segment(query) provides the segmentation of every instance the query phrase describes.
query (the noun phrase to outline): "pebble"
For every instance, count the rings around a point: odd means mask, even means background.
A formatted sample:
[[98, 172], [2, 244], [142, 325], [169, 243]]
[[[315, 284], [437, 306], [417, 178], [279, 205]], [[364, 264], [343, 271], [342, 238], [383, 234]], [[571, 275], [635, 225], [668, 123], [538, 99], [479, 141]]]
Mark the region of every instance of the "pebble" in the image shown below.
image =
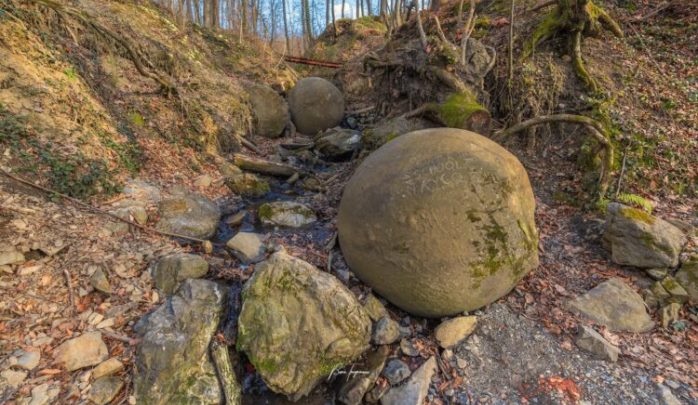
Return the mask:
[[[12, 387], [19, 387], [26, 378], [28, 374], [26, 371], [16, 371], [10, 369], [0, 372], [0, 381], [4, 381], [4, 383]], [[1, 386], [5, 384], [0, 384]]]
[[396, 385], [403, 381], [411, 375], [411, 371], [407, 364], [400, 360], [396, 358], [389, 360], [382, 372], [383, 376], [385, 376], [388, 380], [391, 385]]
[[68, 371], [72, 371], [97, 364], [105, 360], [108, 356], [108, 349], [102, 339], [102, 334], [99, 332], [89, 332], [64, 342], [54, 350], [54, 357], [57, 362], [63, 364]]
[[402, 339], [400, 343], [400, 348], [402, 352], [406, 355], [411, 357], [415, 357], [419, 355], [419, 350], [416, 348], [414, 346], [408, 339]]
[[98, 405], [103, 405], [109, 403], [119, 392], [123, 387], [124, 383], [119, 377], [106, 376], [108, 377], [102, 377], [94, 381], [90, 389], [88, 397], [92, 402]]
[[123, 363], [116, 358], [113, 357], [97, 365], [94, 369], [91, 376], [95, 379], [105, 376], [111, 375], [123, 369], [124, 367]]
[[21, 267], [17, 272], [18, 275], [23, 276], [29, 275], [34, 273], [41, 269], [44, 266], [41, 264], [33, 264], [35, 265], [25, 266]]
[[26, 370], [32, 370], [38, 366], [41, 358], [40, 352], [29, 352], [21, 351], [17, 357], [17, 361], [15, 365]]
[[201, 175], [194, 180], [194, 185], [199, 188], [206, 188], [212, 185], [212, 178], [208, 175]]
[[236, 257], [244, 263], [255, 263], [264, 259], [266, 250], [263, 239], [264, 239], [263, 235], [250, 232], [239, 232], [225, 244], [228, 247]]
[[11, 251], [0, 252], [0, 265], [8, 265], [17, 264], [21, 263], [25, 261], [24, 255], [16, 250], [9, 250]]
[[595, 355], [596, 357], [613, 362], [617, 361], [620, 350], [609, 342], [592, 328], [582, 324], [575, 342], [578, 347]]
[[60, 392], [60, 388], [56, 386], [52, 387], [50, 383], [46, 383], [35, 387], [31, 391], [31, 399], [28, 405], [45, 405], [52, 404], [54, 399], [58, 396]]
[[477, 317], [473, 316], [461, 316], [443, 322], [434, 330], [434, 335], [441, 347], [446, 349], [454, 346], [469, 336], [474, 331], [477, 324]]
[[90, 282], [93, 287], [97, 290], [104, 293], [109, 294], [111, 293], [111, 287], [109, 281], [101, 268], [97, 268], [90, 278]]

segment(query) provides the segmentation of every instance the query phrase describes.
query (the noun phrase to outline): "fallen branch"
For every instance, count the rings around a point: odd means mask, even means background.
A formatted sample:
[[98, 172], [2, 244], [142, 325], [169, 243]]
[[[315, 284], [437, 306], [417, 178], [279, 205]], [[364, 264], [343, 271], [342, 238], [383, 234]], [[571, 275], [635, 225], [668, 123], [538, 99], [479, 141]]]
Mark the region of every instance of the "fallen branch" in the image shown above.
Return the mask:
[[63, 269], [63, 273], [66, 280], [67, 287], [69, 294], [69, 300], [71, 308], [71, 311], [74, 315], [76, 312], [75, 299], [74, 297], [72, 281], [69, 273], [67, 269]]
[[604, 196], [609, 186], [610, 178], [610, 171], [612, 167], [614, 150], [606, 130], [602, 124], [598, 121], [588, 117], [580, 115], [564, 114], [551, 115], [536, 117], [515, 125], [499, 132], [492, 137], [499, 142], [511, 135], [537, 125], [555, 122], [566, 122], [584, 125], [605, 150], [605, 156], [602, 164], [599, 182], [599, 195]]
[[12, 174], [1, 168], [0, 169], [0, 173], [9, 178], [25, 185], [52, 195], [58, 196], [92, 212], [111, 217], [113, 219], [126, 223], [144, 231], [170, 237], [188, 240], [191, 241], [198, 242], [204, 245], [204, 249], [209, 250], [205, 245], [210, 245], [210, 241], [179, 234], [162, 231], [142, 225], [130, 220], [122, 218], [117, 215], [93, 206], [78, 199], [56, 191], [49, 188], [38, 185]]
[[233, 154], [232, 159], [232, 163], [242, 169], [263, 174], [265, 174], [282, 177], [289, 177], [300, 171], [300, 170], [293, 166], [281, 163], [274, 162], [258, 158], [251, 157], [240, 154]]

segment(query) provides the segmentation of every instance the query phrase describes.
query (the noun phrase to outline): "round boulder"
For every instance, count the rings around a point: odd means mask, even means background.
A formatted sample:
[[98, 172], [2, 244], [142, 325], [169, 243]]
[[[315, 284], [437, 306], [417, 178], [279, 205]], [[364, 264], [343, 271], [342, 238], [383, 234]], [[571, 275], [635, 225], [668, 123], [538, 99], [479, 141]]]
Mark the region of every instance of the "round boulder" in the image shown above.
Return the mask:
[[270, 138], [276, 138], [282, 135], [289, 121], [289, 115], [288, 106], [284, 98], [271, 88], [263, 85], [254, 85], [247, 90], [253, 114], [255, 118], [255, 134]]
[[439, 317], [477, 309], [496, 300], [511, 290], [520, 279], [538, 264], [537, 244], [538, 236], [534, 220], [534, 197], [525, 168], [511, 153], [485, 137], [465, 130], [440, 128], [417, 131], [401, 136], [378, 149], [362, 163], [346, 186], [339, 209], [338, 226], [340, 245], [347, 262], [356, 275], [389, 301], [412, 314], [429, 317]]
[[345, 105], [342, 93], [330, 82], [324, 79], [316, 77], [309, 77], [299, 81], [293, 89], [289, 92], [288, 99], [292, 119], [298, 132], [308, 135], [314, 135], [321, 131], [334, 127], [340, 124], [343, 118]]

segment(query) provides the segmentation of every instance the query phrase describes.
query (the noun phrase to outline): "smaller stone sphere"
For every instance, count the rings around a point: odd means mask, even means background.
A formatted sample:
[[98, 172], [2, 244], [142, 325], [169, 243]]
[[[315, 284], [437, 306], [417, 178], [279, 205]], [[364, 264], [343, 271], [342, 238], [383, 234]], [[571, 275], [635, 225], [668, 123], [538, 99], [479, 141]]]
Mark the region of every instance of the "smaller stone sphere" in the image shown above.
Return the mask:
[[395, 305], [414, 315], [429, 317], [441, 317], [474, 310], [493, 302], [507, 293], [532, 269], [538, 266], [538, 235], [534, 220], [535, 201], [526, 171], [516, 157], [496, 143], [480, 135], [460, 129], [438, 128], [411, 132], [392, 140], [367, 157], [357, 169], [345, 188], [338, 212], [338, 232], [341, 249], [351, 270], [370, 287]]
[[290, 119], [288, 106], [286, 100], [270, 87], [263, 85], [254, 85], [246, 90], [248, 94], [255, 122], [255, 134], [269, 138], [276, 138], [282, 135]]
[[309, 77], [299, 81], [289, 93], [288, 101], [292, 119], [298, 132], [308, 135], [315, 135], [319, 132], [339, 125], [343, 119], [345, 104], [342, 93], [330, 82], [324, 79], [316, 77]]

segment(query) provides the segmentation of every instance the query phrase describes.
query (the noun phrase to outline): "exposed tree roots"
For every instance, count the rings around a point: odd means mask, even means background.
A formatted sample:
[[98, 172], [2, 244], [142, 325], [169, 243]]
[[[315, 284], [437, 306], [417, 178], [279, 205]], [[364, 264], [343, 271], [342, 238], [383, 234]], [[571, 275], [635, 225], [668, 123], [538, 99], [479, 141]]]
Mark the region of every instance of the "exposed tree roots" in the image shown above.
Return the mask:
[[572, 123], [584, 125], [599, 143], [604, 150], [604, 157], [600, 171], [599, 186], [599, 194], [602, 198], [608, 189], [610, 181], [610, 170], [611, 172], [614, 156], [614, 149], [607, 132], [604, 126], [598, 121], [588, 117], [580, 115], [566, 114], [556, 114], [536, 117], [510, 127], [495, 134], [494, 139], [500, 141], [515, 133], [522, 131], [533, 126], [547, 123], [560, 122]]
[[[557, 5], [544, 19], [534, 31], [524, 50], [523, 57], [528, 57], [540, 43], [559, 34], [566, 35], [569, 40], [569, 50], [576, 73], [592, 92], [599, 92], [599, 86], [586, 69], [582, 56], [581, 47], [584, 35], [599, 35], [605, 29], [612, 32], [616, 37], [623, 37], [623, 31], [617, 22], [604, 10], [589, 0], [555, 0]], [[552, 5], [551, 1], [542, 5], [544, 6]]]

